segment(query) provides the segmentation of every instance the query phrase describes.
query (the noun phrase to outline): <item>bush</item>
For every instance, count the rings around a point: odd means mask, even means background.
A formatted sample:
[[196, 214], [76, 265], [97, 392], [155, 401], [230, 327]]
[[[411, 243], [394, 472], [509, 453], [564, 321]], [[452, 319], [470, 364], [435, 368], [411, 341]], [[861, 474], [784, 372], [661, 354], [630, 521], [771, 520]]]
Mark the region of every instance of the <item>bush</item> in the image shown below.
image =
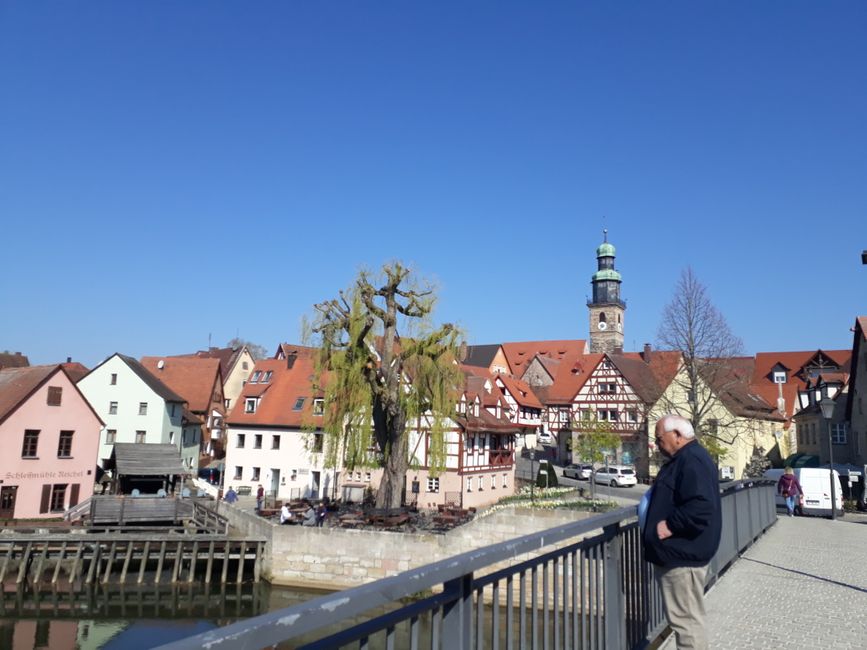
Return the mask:
[[557, 476], [553, 466], [549, 461], [541, 461], [539, 469], [536, 479], [536, 485], [541, 488], [550, 487], [556, 487], [559, 485]]

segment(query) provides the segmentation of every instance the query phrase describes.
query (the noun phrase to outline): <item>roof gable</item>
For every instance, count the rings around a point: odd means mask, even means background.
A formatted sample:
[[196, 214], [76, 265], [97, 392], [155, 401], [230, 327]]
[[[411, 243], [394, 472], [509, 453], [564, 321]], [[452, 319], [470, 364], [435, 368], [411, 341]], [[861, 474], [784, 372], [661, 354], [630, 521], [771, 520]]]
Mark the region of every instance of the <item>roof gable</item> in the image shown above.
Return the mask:
[[141, 363], [153, 376], [187, 401], [192, 412], [206, 412], [211, 405], [214, 392], [222, 385], [221, 362], [218, 357], [159, 357], [151, 356], [141, 358]]

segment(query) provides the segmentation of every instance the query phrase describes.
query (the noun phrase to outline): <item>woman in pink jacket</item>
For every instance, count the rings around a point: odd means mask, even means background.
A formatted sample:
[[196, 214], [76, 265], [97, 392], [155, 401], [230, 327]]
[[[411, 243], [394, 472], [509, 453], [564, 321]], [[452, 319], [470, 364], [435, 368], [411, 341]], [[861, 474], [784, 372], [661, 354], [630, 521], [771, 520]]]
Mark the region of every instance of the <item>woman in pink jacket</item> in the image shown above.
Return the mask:
[[785, 499], [787, 510], [790, 517], [794, 516], [794, 512], [795, 506], [799, 501], [803, 491], [799, 482], [795, 476], [792, 467], [786, 467], [785, 472], [778, 481], [777, 488], [778, 494], [781, 494]]

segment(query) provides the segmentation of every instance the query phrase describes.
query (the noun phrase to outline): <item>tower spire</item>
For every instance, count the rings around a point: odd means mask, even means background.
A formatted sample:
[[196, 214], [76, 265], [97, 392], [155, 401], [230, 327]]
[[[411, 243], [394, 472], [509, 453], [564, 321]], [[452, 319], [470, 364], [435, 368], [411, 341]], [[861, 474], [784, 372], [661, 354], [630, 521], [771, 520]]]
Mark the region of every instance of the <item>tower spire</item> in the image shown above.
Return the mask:
[[603, 242], [596, 250], [598, 269], [592, 276], [593, 298], [588, 303], [590, 322], [590, 352], [607, 352], [622, 351], [624, 339], [623, 321], [626, 306], [620, 297], [621, 275], [615, 268], [616, 249], [607, 239], [608, 229], [603, 227]]

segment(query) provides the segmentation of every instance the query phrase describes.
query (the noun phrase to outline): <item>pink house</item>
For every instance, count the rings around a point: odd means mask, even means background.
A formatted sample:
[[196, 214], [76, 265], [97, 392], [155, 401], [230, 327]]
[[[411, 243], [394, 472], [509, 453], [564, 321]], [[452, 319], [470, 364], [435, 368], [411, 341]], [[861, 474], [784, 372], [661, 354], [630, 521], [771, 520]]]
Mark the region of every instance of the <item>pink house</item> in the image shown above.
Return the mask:
[[1, 369], [0, 374], [0, 443], [4, 452], [0, 455], [0, 519], [58, 518], [68, 508], [92, 495], [100, 432], [103, 423], [61, 365]]

